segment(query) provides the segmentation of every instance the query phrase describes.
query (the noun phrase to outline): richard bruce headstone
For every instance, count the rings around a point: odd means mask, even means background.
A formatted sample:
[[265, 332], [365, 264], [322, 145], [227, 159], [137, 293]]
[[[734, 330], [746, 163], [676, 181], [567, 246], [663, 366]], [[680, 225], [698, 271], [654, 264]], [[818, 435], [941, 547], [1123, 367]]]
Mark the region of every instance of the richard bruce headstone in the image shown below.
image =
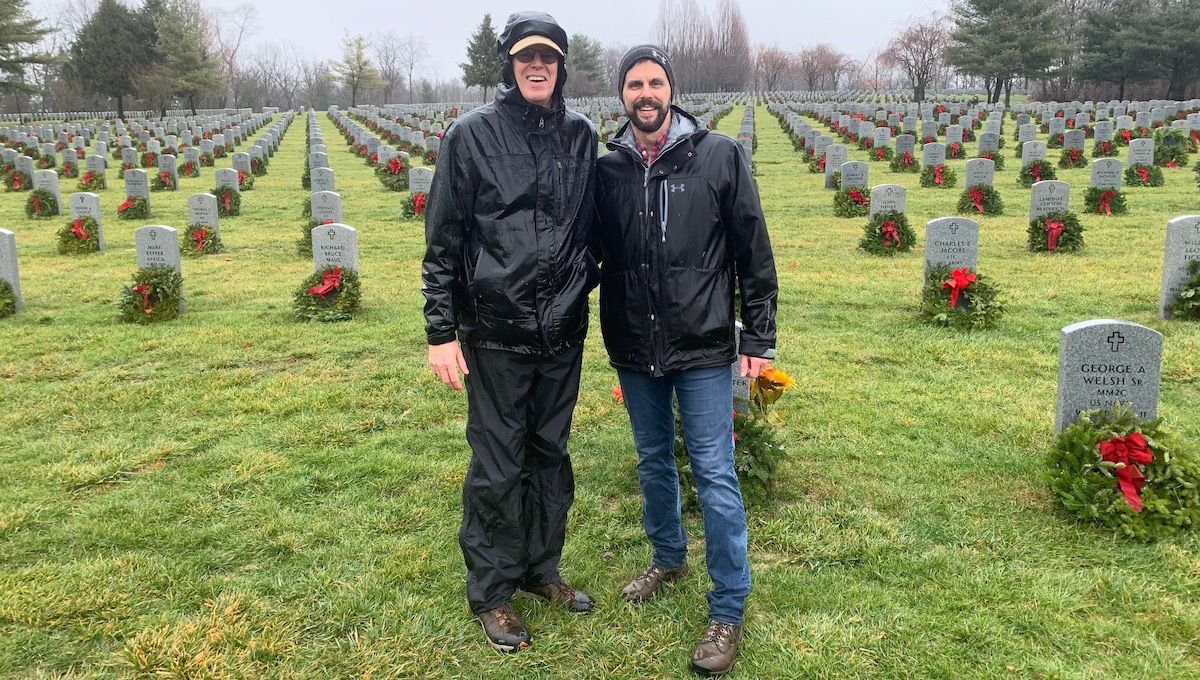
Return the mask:
[[358, 270], [358, 254], [356, 230], [352, 227], [338, 223], [315, 227], [312, 232], [314, 271], [318, 271], [327, 266], [333, 265], [346, 269]]
[[1077, 420], [1080, 412], [1090, 410], [1111, 410], [1115, 403], [1129, 403], [1140, 418], [1147, 419], [1156, 417], [1159, 391], [1162, 349], [1162, 335], [1150, 328], [1126, 321], [1100, 319], [1076, 323], [1061, 330], [1055, 424], [1055, 433], [1060, 432]]
[[15, 234], [10, 230], [0, 229], [0, 280], [7, 282], [11, 288], [15, 298], [15, 312], [22, 312], [23, 306], [18, 269]]
[[1165, 307], [1174, 302], [1180, 291], [1189, 278], [1188, 267], [1191, 261], [1200, 260], [1200, 215], [1187, 215], [1168, 221], [1159, 304], [1159, 315], [1163, 318], [1170, 318]]

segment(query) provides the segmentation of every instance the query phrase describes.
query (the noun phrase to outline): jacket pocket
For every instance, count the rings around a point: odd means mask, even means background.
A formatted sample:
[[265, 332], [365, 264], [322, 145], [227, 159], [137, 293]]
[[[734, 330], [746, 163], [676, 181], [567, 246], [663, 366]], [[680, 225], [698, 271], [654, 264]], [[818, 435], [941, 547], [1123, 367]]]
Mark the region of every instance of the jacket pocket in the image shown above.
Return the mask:
[[619, 363], [649, 363], [644, 357], [639, 358], [639, 354], [648, 354], [650, 337], [648, 322], [648, 302], [644, 286], [632, 271], [602, 271], [600, 290], [600, 313], [602, 333], [606, 347], [612, 359]]
[[666, 324], [665, 330], [668, 343], [677, 350], [693, 350], [720, 346], [731, 342], [733, 325], [732, 294], [730, 273], [727, 268], [713, 269], [672, 267], [667, 270], [663, 284], [664, 292]]

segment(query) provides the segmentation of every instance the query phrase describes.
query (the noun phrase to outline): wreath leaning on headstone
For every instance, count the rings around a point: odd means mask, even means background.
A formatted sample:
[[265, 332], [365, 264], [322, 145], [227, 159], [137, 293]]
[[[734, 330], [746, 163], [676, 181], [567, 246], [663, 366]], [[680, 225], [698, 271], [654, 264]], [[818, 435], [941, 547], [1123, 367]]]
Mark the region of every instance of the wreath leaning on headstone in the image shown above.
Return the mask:
[[26, 191], [32, 189], [32, 180], [30, 175], [24, 171], [14, 169], [5, 184], [5, 190], [9, 192]]
[[57, 253], [67, 255], [74, 255], [91, 253], [99, 251], [99, 226], [93, 218], [84, 216], [70, 221], [57, 232]]
[[1192, 320], [1200, 320], [1200, 260], [1194, 260], [1188, 263], [1188, 273], [1190, 277], [1184, 284], [1176, 298], [1166, 308], [1173, 319]]
[[957, 213], [967, 215], [975, 215], [980, 214], [990, 216], [1002, 215], [1003, 211], [1003, 202], [1001, 196], [992, 186], [979, 185], [969, 187], [961, 194], [957, 204]]
[[889, 165], [890, 172], [900, 172], [917, 173], [921, 172], [921, 165], [910, 151], [904, 151], [906, 152], [894, 154]]
[[138, 269], [133, 276], [133, 286], [125, 285], [118, 301], [120, 317], [122, 321], [137, 323], [151, 323], [170, 320], [178, 316], [181, 299], [182, 277], [173, 267], [157, 265]]
[[826, 158], [825, 154], [818, 155], [820, 156], [815, 155], [808, 160], [808, 171], [813, 174], [824, 173], [825, 170]]
[[359, 308], [360, 298], [360, 282], [358, 274], [355, 270], [329, 265], [315, 272], [304, 281], [294, 294], [294, 311], [297, 319], [303, 321], [331, 322], [349, 320]]
[[151, 177], [150, 184], [151, 191], [177, 191], [177, 182], [171, 172], [163, 170], [156, 173]]
[[1117, 403], [1111, 413], [1105, 410], [1083, 412], [1079, 419], [1060, 433], [1048, 455], [1048, 483], [1057, 509], [1077, 522], [1096, 524], [1132, 538], [1149, 541], [1200, 525], [1200, 461], [1190, 452], [1172, 448], [1170, 435], [1162, 426], [1161, 419], [1143, 420], [1126, 405]]
[[427, 201], [427, 195], [423, 192], [417, 192], [409, 195], [404, 198], [401, 203], [401, 214], [403, 219], [408, 220], [422, 218], [425, 212]]
[[1118, 155], [1117, 145], [1112, 141], [1098, 141], [1093, 145], [1092, 156], [1094, 158], [1114, 157]]
[[898, 252], [908, 252], [916, 242], [916, 237], [909, 225], [905, 213], [897, 211], [884, 211], [875, 214], [864, 227], [864, 234], [859, 243], [858, 248], [874, 255], [891, 256]]
[[1082, 233], [1083, 229], [1074, 213], [1068, 212], [1060, 212], [1046, 215], [1031, 221], [1027, 231], [1029, 248], [1033, 252], [1074, 252], [1082, 249], [1084, 245]]
[[145, 198], [136, 196], [134, 197], [129, 197], [117, 207], [117, 215], [119, 219], [128, 220], [142, 219], [149, 216], [148, 204]]
[[53, 193], [46, 190], [40, 189], [34, 189], [27, 199], [25, 207], [25, 213], [28, 218], [42, 218], [55, 216], [59, 214], [59, 209], [58, 202]]
[[253, 190], [255, 182], [254, 176], [242, 170], [237, 171], [239, 189], [243, 192]]
[[228, 186], [216, 187], [209, 192], [217, 198], [217, 203], [218, 217], [232, 217], [240, 215], [240, 208], [241, 202], [240, 193], [233, 188]]
[[890, 146], [880, 146], [874, 148], [868, 152], [868, 156], [872, 160], [880, 162], [891, 162], [894, 157], [894, 152]]
[[1063, 169], [1078, 168], [1084, 167], [1087, 163], [1083, 150], [1078, 148], [1072, 148], [1070, 149], [1064, 149], [1060, 155], [1058, 163], [1058, 167]]
[[994, 170], [999, 171], [1004, 169], [1005, 165], [1005, 158], [997, 152], [989, 151], [978, 156], [978, 158], [992, 160], [994, 164]]
[[0, 279], [0, 319], [15, 314], [16, 310], [16, 294], [8, 280]]
[[388, 160], [388, 164], [376, 166], [375, 173], [382, 185], [389, 190], [399, 192], [409, 190], [409, 167], [402, 157], [396, 156]]
[[1056, 173], [1053, 167], [1048, 163], [1040, 159], [1022, 167], [1018, 174], [1017, 181], [1018, 185], [1028, 189], [1035, 183], [1040, 181], [1056, 179]]
[[74, 179], [78, 177], [78, 162], [68, 160], [63, 163], [61, 168], [58, 171], [61, 178]]
[[1126, 168], [1124, 175], [1125, 183], [1130, 186], [1143, 187], [1159, 187], [1164, 185], [1164, 176], [1161, 168], [1157, 166], [1152, 166], [1141, 164], [1133, 164]]
[[187, 250], [185, 254], [196, 256], [201, 255], [215, 254], [223, 252], [224, 248], [218, 233], [203, 224], [190, 224], [185, 236], [194, 246]]
[[953, 269], [945, 264], [930, 268], [922, 291], [919, 315], [922, 320], [943, 327], [952, 327], [964, 330], [980, 330], [992, 327], [1005, 311], [1003, 303], [998, 300], [998, 293], [991, 280], [966, 267]]
[[86, 171], [80, 179], [78, 188], [82, 191], [92, 192], [106, 190], [106, 180], [104, 174], [91, 171]]
[[957, 174], [950, 166], [942, 165], [929, 165], [922, 168], [920, 178], [920, 186], [928, 188], [951, 188], [955, 186], [957, 182]]
[[833, 198], [833, 209], [835, 217], [857, 217], [869, 214], [870, 188], [839, 189]]
[[1125, 194], [1120, 190], [1089, 187], [1085, 194], [1085, 211], [1089, 214], [1099, 214], [1103, 215], [1124, 214], [1128, 212]]

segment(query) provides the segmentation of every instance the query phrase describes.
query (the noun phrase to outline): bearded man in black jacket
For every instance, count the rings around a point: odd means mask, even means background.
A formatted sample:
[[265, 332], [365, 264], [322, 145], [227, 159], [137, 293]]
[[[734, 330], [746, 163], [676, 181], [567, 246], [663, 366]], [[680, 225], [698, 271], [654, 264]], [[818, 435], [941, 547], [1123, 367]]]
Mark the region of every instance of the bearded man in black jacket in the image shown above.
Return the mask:
[[[597, 197], [601, 259], [600, 321], [611, 364], [617, 369], [638, 455], [638, 477], [644, 499], [643, 524], [654, 551], [650, 566], [625, 586], [623, 595], [633, 603], [656, 597], [664, 582], [687, 576], [687, 537], [680, 519], [680, 490], [674, 455], [675, 423], [673, 397], [677, 399], [705, 529], [706, 565], [714, 586], [708, 593], [709, 623], [691, 657], [691, 668], [704, 675], [719, 675], [733, 668], [750, 586], [745, 513], [733, 461], [732, 364], [739, 355], [741, 376], [757, 377], [774, 356], [777, 284], [771, 247], [758, 196], [746, 160], [733, 139], [706, 131], [692, 116], [670, 104], [675, 85], [670, 60], [661, 48], [644, 44], [630, 50], [620, 62], [618, 89], [630, 121], [608, 142], [610, 152], [599, 159]], [[735, 340], [734, 283], [738, 286], [741, 310], [740, 350]]]
[[467, 389], [468, 413], [466, 436], [473, 452], [463, 488], [463, 517], [459, 537], [467, 570], [467, 598], [492, 647], [509, 653], [529, 646], [530, 635], [511, 607], [511, 597], [518, 592], [582, 613], [592, 610], [592, 599], [563, 581], [558, 569], [565, 538], [566, 517], [574, 497], [574, 476], [566, 446], [579, 386], [583, 344], [588, 322], [587, 294], [598, 282], [597, 264], [588, 250], [594, 216], [593, 187], [598, 136], [587, 119], [564, 106], [563, 93], [568, 36], [552, 17], [539, 11], [511, 14], [496, 44], [504, 73], [493, 103], [468, 112], [451, 125], [444, 137], [426, 211], [426, 253], [422, 267], [430, 367], [441, 381], [455, 390]]

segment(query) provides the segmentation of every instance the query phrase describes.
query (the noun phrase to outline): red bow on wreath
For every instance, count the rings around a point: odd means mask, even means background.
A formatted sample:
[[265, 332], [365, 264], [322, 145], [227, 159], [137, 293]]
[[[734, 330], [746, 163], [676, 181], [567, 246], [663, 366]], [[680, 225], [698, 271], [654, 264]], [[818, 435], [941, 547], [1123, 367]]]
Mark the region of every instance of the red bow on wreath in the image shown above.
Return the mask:
[[1042, 167], [1040, 163], [1036, 163], [1030, 166], [1030, 172], [1032, 177], [1035, 182], [1041, 181]]
[[171, 173], [168, 171], [164, 171], [160, 173], [159, 178], [160, 182], [168, 186], [171, 184]]
[[914, 158], [911, 152], [905, 151], [902, 157], [902, 163], [904, 167], [910, 167], [913, 163]]
[[77, 236], [80, 240], [87, 240], [88, 236], [81, 220], [74, 220], [70, 231]]
[[1097, 214], [1103, 211], [1106, 215], [1111, 215], [1112, 213], [1109, 203], [1111, 199], [1115, 198], [1116, 195], [1114, 191], [1108, 190], [1101, 195], [1099, 204], [1097, 210]]
[[334, 290], [340, 286], [342, 271], [340, 267], [335, 267], [330, 271], [323, 273], [323, 283], [319, 285], [311, 287], [306, 291], [310, 294], [323, 296]]
[[196, 246], [193, 251], [193, 253], [199, 252], [204, 247], [206, 239], [207, 232], [206, 228], [202, 228], [199, 230], [191, 232], [191, 238], [196, 242]]
[[883, 241], [882, 245], [886, 247], [893, 244], [899, 247], [900, 243], [900, 239], [896, 225], [896, 222], [892, 220], [884, 221], [880, 231]]
[[130, 197], [125, 201], [118, 205], [118, 212], [123, 212], [133, 206], [134, 201], [134, 197]]
[[1107, 154], [1111, 152], [1111, 143], [1107, 141], [1103, 141], [1105, 142], [1101, 142], [1101, 150], [1103, 154]]
[[1131, 132], [1128, 130], [1121, 130], [1121, 134], [1124, 140], [1127, 142], [1131, 141]]
[[951, 279], [942, 283], [942, 289], [950, 289], [950, 304], [952, 308], [957, 307], [957, 303], [959, 295], [967, 286], [976, 281], [976, 275], [969, 272], [967, 268], [952, 269], [951, 275]]
[[232, 190], [225, 190], [221, 195], [221, 199], [223, 203], [225, 211], [231, 211], [231, 202]]
[[939, 165], [934, 168], [934, 182], [939, 185], [944, 183], [943, 175], [944, 167], [943, 165]]
[[1082, 155], [1082, 150], [1074, 148], [1069, 151], [1069, 157], [1072, 164], [1079, 160]]
[[1059, 237], [1063, 232], [1065, 226], [1062, 222], [1054, 221], [1046, 221], [1044, 228], [1047, 233], [1047, 249], [1051, 251], [1056, 250]]
[[239, 186], [242, 184], [247, 174], [243, 171], [239, 170], [237, 172]]
[[146, 284], [139, 284], [132, 288], [133, 291], [140, 294], [143, 300], [143, 307], [146, 314], [152, 313], [152, 309], [149, 304], [149, 293], [150, 287]]
[[847, 193], [848, 198], [855, 203], [861, 206], [866, 206], [866, 200], [861, 191], [857, 189], [850, 189]]
[[876, 149], [877, 160], [883, 160], [885, 156], [885, 149], [882, 147]]
[[35, 215], [40, 215], [41, 208], [40, 203], [38, 196], [34, 195], [30, 197], [31, 199], [33, 207], [33, 211]]
[[1125, 438], [1116, 437], [1099, 443], [1100, 452], [1102, 460], [1122, 465], [1115, 469], [1121, 491], [1135, 512], [1142, 512], [1142, 502], [1139, 493], [1145, 482], [1145, 475], [1136, 464], [1147, 465], [1154, 460], [1144, 436], [1139, 432], [1134, 432]]
[[968, 189], [968, 194], [973, 202], [975, 208], [980, 212], [984, 212], [985, 209], [982, 203], [983, 193], [981, 189], [976, 187]]
[[397, 158], [392, 158], [389, 162], [388, 169], [390, 173], [394, 175], [398, 175], [402, 171], [403, 167], [402, 161], [400, 157], [395, 157]]
[[13, 190], [19, 190], [22, 184], [20, 176], [14, 175], [12, 185]]
[[952, 143], [950, 148], [952, 155], [957, 155], [961, 146], [959, 143]]
[[821, 157], [818, 162], [818, 170], [820, 171], [824, 171], [826, 163], [826, 159], [825, 157]]
[[1149, 183], [1149, 169], [1145, 167], [1138, 167], [1135, 171], [1137, 175], [1143, 183]]
[[1179, 166], [1173, 161], [1167, 161], [1165, 165], [1169, 168], [1178, 168]]
[[422, 216], [426, 202], [426, 194], [422, 193], [418, 193], [413, 196], [414, 206], [414, 216]]

